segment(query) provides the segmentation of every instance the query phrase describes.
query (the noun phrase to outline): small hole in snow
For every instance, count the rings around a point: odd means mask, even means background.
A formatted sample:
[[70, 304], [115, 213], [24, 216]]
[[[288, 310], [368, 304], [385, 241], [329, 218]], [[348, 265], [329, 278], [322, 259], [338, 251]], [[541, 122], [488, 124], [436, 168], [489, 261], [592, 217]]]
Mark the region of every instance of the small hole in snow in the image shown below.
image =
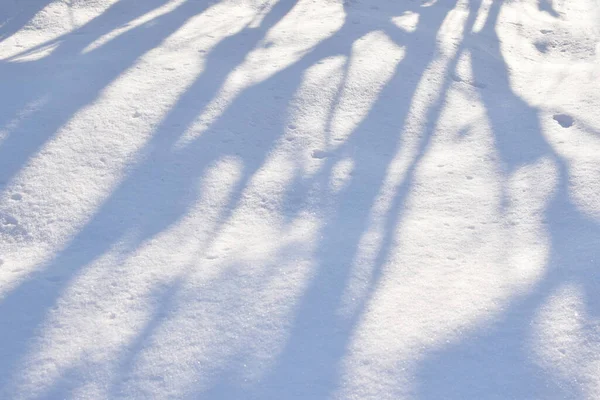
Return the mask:
[[574, 118], [566, 114], [554, 114], [553, 119], [559, 123], [563, 128], [567, 128], [572, 126], [574, 122]]
[[312, 153], [312, 157], [316, 159], [322, 159], [326, 158], [329, 154], [325, 151], [321, 150], [314, 150]]

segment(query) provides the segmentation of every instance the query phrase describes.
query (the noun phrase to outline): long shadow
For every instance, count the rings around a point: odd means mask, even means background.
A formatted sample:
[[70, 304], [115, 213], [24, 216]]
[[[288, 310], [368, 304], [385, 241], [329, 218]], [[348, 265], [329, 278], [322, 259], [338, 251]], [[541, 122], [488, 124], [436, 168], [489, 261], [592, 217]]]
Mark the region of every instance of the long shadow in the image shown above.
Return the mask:
[[10, 37], [28, 24], [32, 20], [35, 15], [49, 5], [54, 0], [31, 0], [27, 1], [7, 0], [0, 5], [0, 43]]
[[[9, 293], [0, 305], [0, 312], [7, 324], [0, 332], [1, 342], [12, 346], [2, 350], [5, 356], [2, 366], [2, 385], [6, 385], [11, 373], [17, 369], [18, 363], [26, 353], [28, 344], [34, 340], [48, 310], [57, 300], [69, 283], [84, 267], [103, 254], [114, 244], [125, 240], [126, 234], [134, 234], [124, 243], [124, 252], [132, 250], [145, 240], [164, 230], [184, 216], [201, 194], [196, 192], [197, 182], [207, 166], [228, 154], [236, 155], [246, 162], [245, 176], [252, 175], [261, 164], [269, 149], [268, 143], [251, 143], [260, 133], [270, 131], [276, 136], [282, 131], [260, 124], [248, 129], [248, 122], [256, 112], [247, 106], [262, 103], [252, 91], [234, 104], [225, 116], [198, 139], [180, 150], [174, 150], [173, 145], [190, 126], [202, 110], [214, 97], [231, 71], [238, 66], [264, 36], [270, 27], [279, 21], [294, 5], [296, 1], [286, 0], [277, 4], [264, 19], [259, 28], [248, 28], [220, 42], [208, 56], [206, 68], [202, 74], [181, 97], [158, 127], [151, 141], [143, 152], [145, 156], [124, 181], [114, 191], [90, 221], [68, 246], [36, 277], [25, 282]], [[286, 102], [280, 102], [281, 109], [270, 110], [278, 119], [285, 114]], [[125, 355], [121, 365], [124, 370], [132, 364], [133, 356]], [[182, 8], [183, 20], [192, 16], [191, 10]], [[261, 140], [275, 140], [262, 134]], [[17, 325], [22, 327], [17, 331], [9, 327]], [[69, 389], [62, 387], [61, 392]]]
[[[55, 303], [69, 283], [82, 269], [129, 233], [137, 232], [138, 243], [164, 229], [182, 216], [196, 197], [193, 188], [204, 167], [217, 158], [225, 146], [218, 134], [206, 135], [209, 139], [179, 153], [170, 151], [171, 145], [176, 141], [216, 92], [228, 74], [245, 56], [259, 39], [258, 35], [253, 41], [238, 37], [229, 38], [215, 48], [214, 58], [210, 57], [205, 72], [197, 81], [187, 94], [183, 96], [158, 128], [154, 138], [148, 146], [147, 155], [110, 197], [76, 238], [36, 275], [28, 279], [9, 292], [1, 301], [0, 351], [3, 361], [0, 365], [0, 389], [10, 391], [10, 380], [15, 374], [29, 346], [41, 332], [41, 327], [47, 312]], [[93, 82], [77, 91], [73, 88], [63, 89], [61, 81], [48, 86], [48, 103], [39, 114], [30, 115], [2, 144], [0, 159], [4, 181], [18, 171], [29, 157], [77, 110], [94, 99], [102, 88], [116, 78], [139, 57], [156, 46], [189, 19], [206, 9], [209, 2], [187, 1], [170, 12], [155, 19], [152, 24], [134, 28], [86, 55], [73, 54], [78, 60], [71, 74], [83, 78], [94, 77]], [[79, 51], [83, 46], [82, 39], [66, 36], [62, 45]], [[42, 132], [36, 132], [41, 120], [46, 123]], [[278, 19], [271, 17], [267, 23], [275, 23]], [[149, 207], [146, 203], [149, 198], [155, 200]], [[275, 16], [281, 10], [275, 8]], [[138, 11], [149, 10], [142, 7]], [[106, 32], [113, 30], [113, 25]]]
[[[145, 29], [134, 30], [85, 55], [79, 54], [85, 47], [104, 35], [163, 5], [168, 0], [151, 0], [140, 5], [134, 0], [121, 0], [84, 25], [68, 33], [29, 49], [16, 56], [0, 61], [0, 75], [12, 78], [0, 80], [0, 101], [0, 128], [8, 132], [8, 136], [0, 145], [0, 183], [9, 182], [14, 176], [42, 146], [56, 134], [57, 129], [70, 119], [77, 111], [94, 100], [101, 90], [132, 65], [134, 60], [152, 48], [151, 43], [144, 43]], [[19, 61], [19, 57], [31, 55], [46, 49], [53, 49], [49, 55], [33, 61]], [[154, 37], [159, 41], [170, 33], [156, 28]], [[115, 51], [128, 53], [126, 57], [110, 57]]]
[[550, 242], [549, 255], [544, 274], [533, 288], [526, 292], [516, 295], [501, 316], [484, 327], [477, 328], [457, 344], [433, 352], [421, 364], [417, 377], [421, 399], [462, 399], [469, 398], [490, 399], [561, 398], [578, 399], [587, 398], [577, 377], [561, 379], [535, 361], [535, 351], [531, 346], [532, 326], [537, 314], [549, 298], [565, 285], [575, 285], [582, 290], [586, 317], [597, 318], [600, 307], [600, 280], [597, 274], [600, 260], [600, 225], [577, 208], [570, 198], [568, 163], [560, 157], [546, 140], [541, 128], [539, 111], [525, 102], [511, 89], [507, 66], [500, 49], [500, 43], [496, 30], [497, 20], [503, 1], [494, 1], [484, 28], [472, 38], [472, 45], [479, 39], [485, 41], [487, 52], [476, 46], [468, 46], [472, 56], [472, 66], [475, 79], [480, 82], [490, 82], [489, 86], [480, 91], [494, 135], [503, 170], [507, 177], [521, 167], [534, 164], [545, 158], [555, 163], [558, 176], [557, 188], [545, 211], [546, 229]]
[[[207, 391], [201, 390], [203, 398], [310, 398], [319, 399], [328, 398], [340, 387], [340, 366], [359, 318], [376, 286], [390, 249], [395, 226], [401, 218], [401, 209], [411, 189], [413, 173], [430, 142], [437, 117], [441, 109], [442, 100], [433, 106], [408, 177], [398, 189], [390, 215], [396, 213], [387, 223], [383, 247], [374, 265], [369, 290], [351, 316], [343, 317], [338, 314], [352, 273], [353, 261], [358, 251], [359, 243], [368, 226], [370, 213], [385, 179], [388, 168], [401, 143], [399, 135], [405, 125], [413, 96], [424, 71], [436, 55], [436, 33], [447, 14], [437, 8], [422, 10], [418, 27], [412, 34], [423, 39], [413, 48], [408, 43], [408, 34], [397, 31], [385, 18], [369, 20], [365, 15], [353, 16], [353, 5], [348, 4], [345, 24], [335, 35], [323, 42], [290, 70], [284, 72], [286, 82], [298, 81], [299, 73], [324, 58], [341, 54], [350, 57], [352, 44], [368, 32], [383, 30], [400, 45], [406, 45], [406, 54], [365, 118], [342, 145], [328, 155], [320, 172], [308, 180], [299, 178], [289, 189], [288, 199], [304, 197], [306, 201], [290, 201], [300, 208], [307, 206], [309, 193], [320, 190], [320, 201], [315, 205], [327, 210], [327, 204], [335, 204], [325, 219], [320, 242], [315, 254], [317, 265], [309, 283], [297, 305], [287, 341], [267, 375], [250, 387], [242, 382], [234, 365]], [[352, 156], [355, 167], [352, 180], [338, 197], [327, 192], [326, 183], [336, 162], [345, 156]], [[409, 4], [394, 4], [389, 11], [389, 17], [412, 9]], [[437, 5], [450, 11], [455, 1], [446, 1]], [[384, 129], [382, 121], [388, 122]]]
[[[413, 70], [423, 71], [435, 54], [435, 32], [445, 15], [423, 16], [421, 28], [432, 32], [430, 44], [413, 50], [395, 74], [367, 117], [340, 152], [352, 149], [357, 167], [356, 179], [345, 192], [339, 209], [323, 231], [324, 240], [317, 254], [319, 261], [317, 273], [299, 306], [290, 339], [273, 372], [249, 392], [235, 383], [236, 365], [207, 391], [199, 388], [199, 394], [211, 398], [230, 398], [292, 396], [315, 394], [320, 398], [334, 390], [338, 371], [337, 364], [341, 359], [359, 313], [349, 321], [339, 319], [336, 312], [345, 288], [358, 242], [366, 226], [368, 215], [399, 141], [397, 134], [401, 129], [409, 109], [411, 94], [416, 89], [420, 76], [412, 74]], [[283, 130], [287, 105], [300, 85], [305, 70], [324, 58], [338, 54], [349, 55], [354, 41], [367, 33], [383, 27], [378, 23], [356, 27], [349, 22], [331, 38], [321, 43], [298, 62], [264, 82], [246, 90], [202, 137], [178, 152], [156, 151], [124, 182], [90, 224], [59, 258], [64, 265], [83, 265], [102, 253], [129, 229], [135, 228], [138, 233], [132, 247], [176, 221], [187, 210], [188, 202], [200, 195], [190, 192], [191, 185], [209, 163], [226, 154], [234, 154], [244, 160], [244, 175], [224, 210], [233, 209], [241, 191], [263, 162], [269, 147], [264, 144], [274, 140]], [[173, 142], [189, 123], [210, 98], [230, 69], [220, 64], [212, 68], [210, 60], [206, 72], [181, 99], [158, 129], [152, 148], [169, 149]], [[248, 29], [225, 42], [208, 57], [216, 62], [232, 54], [233, 43], [251, 47], [263, 34], [252, 40], [257, 31]], [[289, 196], [306, 195], [311, 187], [326, 179], [330, 173], [336, 156], [332, 155], [319, 175], [309, 182], [301, 181], [291, 187]], [[126, 204], [141, 193], [143, 198], [161, 197], [149, 212], [131, 222], [134, 204]], [[62, 257], [77, 257], [76, 249], [82, 248], [98, 232], [109, 232], [101, 241], [105, 244], [71, 262]], [[271, 96], [278, 96], [277, 107], [261, 114], [263, 121], [251, 128], [248, 123], [261, 110], [255, 107]], [[119, 376], [126, 376], [134, 364], [142, 344], [125, 356]], [[389, 119], [391, 114], [395, 116], [385, 132], [380, 131], [379, 117]], [[283, 13], [277, 10], [264, 21], [259, 33], [275, 23], [269, 19]], [[167, 180], [170, 192], [150, 186]], [[311, 358], [324, 355], [324, 363], [318, 367]], [[387, 99], [400, 96], [400, 104], [390, 105]], [[151, 215], [161, 214], [162, 221], [152, 221]], [[390, 32], [391, 37], [402, 37], [398, 32]], [[275, 136], [266, 138], [264, 132], [272, 132]], [[149, 340], [151, 333], [146, 333], [143, 340]], [[61, 263], [53, 262], [53, 271]], [[259, 144], [254, 134], [261, 134]], [[346, 232], [343, 237], [336, 236], [341, 232]], [[425, 136], [423, 147], [429, 142]]]
[[[170, 313], [176, 312], [176, 297], [180, 290], [183, 282], [177, 278], [174, 282], [159, 285], [152, 290], [149, 297], [153, 302], [154, 309], [151, 317], [136, 333], [135, 338], [120, 351], [125, 355], [141, 352], [146, 342], [158, 327], [168, 318]], [[69, 398], [72, 394], [73, 389], [82, 379], [82, 371], [87, 371], [88, 375], [91, 371], [113, 369], [119, 373], [124, 370], [130, 370], [132, 366], [126, 364], [131, 358], [124, 356], [114, 361], [114, 366], [86, 358], [81, 359], [62, 370], [60, 375], [44, 393], [36, 397], [40, 400], [52, 400]], [[127, 395], [127, 390], [122, 384], [128, 377], [119, 374], [120, 381], [116, 383], [109, 398], [132, 398]]]
[[[243, 174], [219, 217], [224, 222], [240, 202], [241, 193], [264, 162], [271, 145], [285, 131], [287, 107], [301, 83], [306, 69], [329, 56], [350, 55], [354, 41], [373, 30], [382, 30], [400, 45], [408, 38], [387, 21], [366, 19], [356, 25], [351, 2], [346, 6], [347, 18], [342, 28], [289, 67], [241, 93], [208, 130], [181, 149], [173, 147], [218, 92], [229, 75], [260, 42], [268, 31], [292, 9], [296, 1], [278, 2], [257, 29], [248, 27], [219, 43], [207, 57], [206, 68], [158, 126], [141, 159], [71, 243], [38, 274], [11, 291], [0, 304], [0, 358], [0, 390], [9, 386], [32, 342], [40, 335], [45, 316], [75, 276], [118, 242], [126, 253], [179, 221], [201, 195], [196, 184], [208, 167], [225, 155], [234, 155], [243, 162]], [[350, 185], [335, 199], [335, 206], [326, 218], [321, 241], [315, 255], [316, 271], [298, 304], [286, 344], [269, 374], [250, 388], [241, 384], [235, 360], [210, 389], [200, 388], [190, 396], [215, 398], [327, 398], [338, 388], [340, 365], [359, 318], [375, 287], [392, 246], [393, 232], [401, 221], [403, 207], [412, 185], [415, 169], [428, 148], [450, 80], [445, 80], [439, 100], [430, 109], [417, 154], [395, 196], [385, 227], [383, 245], [375, 263], [369, 291], [350, 318], [337, 314], [352, 273], [351, 268], [362, 235], [368, 226], [369, 215], [400, 142], [398, 134], [403, 129], [420, 76], [435, 56], [435, 34], [446, 15], [436, 8], [424, 9], [414, 35], [422, 37], [416, 46], [407, 45], [406, 55], [366, 116], [343, 145], [329, 154], [320, 172], [309, 179], [298, 178], [287, 192], [290, 214], [305, 206], [310, 193], [318, 189], [321, 207], [334, 197], [323, 188], [337, 160], [351, 154], [356, 168]], [[420, 395], [425, 398], [502, 398], [525, 394], [529, 397], [555, 397], [575, 388], [560, 387], [548, 380], [527, 355], [528, 324], [546, 297], [564, 282], [577, 282], [585, 291], [590, 312], [600, 309], [591, 294], [600, 287], [592, 265], [599, 255], [594, 245], [600, 237], [599, 226], [579, 212], [568, 196], [568, 165], [553, 151], [541, 133], [538, 112], [513, 93], [494, 29], [501, 2], [494, 3], [482, 34], [492, 44], [488, 52], [462, 45], [472, 51], [473, 72], [478, 81], [496, 83], [481, 92], [507, 176], [518, 168], [549, 156], [558, 165], [559, 185], [547, 209], [548, 230], [552, 245], [547, 274], [532, 291], [514, 301], [508, 311], [488, 331], [478, 332], [455, 347], [443, 349], [426, 359], [418, 372]], [[9, 179], [59, 126], [137, 59], [202, 8], [189, 1], [150, 26], [138, 27], [94, 51], [78, 73], [82, 78], [93, 72], [103, 77], [82, 91], [61, 111], [58, 103], [74, 93], [51, 84], [49, 104], [42, 112], [50, 121], [49, 128], [28, 143], [25, 137], [8, 136], [10, 146], [24, 146], [24, 151], [4, 165]], [[127, 376], [155, 330], [165, 321], [163, 308], [115, 363], [119, 376]], [[66, 371], [44, 397], [67, 396], [77, 381], [77, 371]], [[78, 35], [58, 45], [57, 54], [76, 54], [92, 41]], [[108, 59], [112, 53], [131, 47], [136, 50], [121, 59], [93, 67], [95, 61]], [[35, 114], [16, 130], [22, 134], [35, 128]], [[406, 3], [391, 6], [390, 16], [412, 9]], [[123, 382], [115, 382], [112, 393], [117, 398], [124, 390]], [[4, 142], [0, 151], [0, 160], [10, 153]], [[22, 105], [42, 95], [29, 93]], [[172, 303], [176, 287], [165, 295]], [[436, 4], [452, 8], [454, 0]], [[495, 107], [499, 100], [506, 106], [501, 110]], [[381, 120], [390, 122], [383, 130]], [[262, 104], [275, 105], [268, 111]]]
[[553, 0], [538, 0], [538, 7], [540, 11], [544, 11], [554, 17], [559, 17], [560, 15], [555, 9], [553, 5]]
[[[0, 74], [13, 77], [9, 80], [3, 80], [0, 84], [0, 91], [11, 95], [0, 98], [0, 125], [8, 129], [8, 136], [0, 146], [0, 182], [8, 182], [28, 161], [78, 110], [94, 101], [105, 87], [115, 80], [143, 55], [154, 48], [189, 19], [205, 10], [209, 6], [204, 2], [188, 1], [172, 11], [154, 19], [152, 24], [144, 24], [133, 28], [94, 50], [81, 55], [81, 50], [98, 38], [164, 4], [167, 0], [152, 0], [139, 8], [134, 0], [123, 0], [110, 7], [107, 11], [76, 30], [51, 41], [45, 45], [55, 47], [51, 54], [38, 60], [25, 62], [14, 59], [0, 61]], [[25, 118], [19, 115], [29, 108]], [[16, 120], [15, 126], [7, 127]]]

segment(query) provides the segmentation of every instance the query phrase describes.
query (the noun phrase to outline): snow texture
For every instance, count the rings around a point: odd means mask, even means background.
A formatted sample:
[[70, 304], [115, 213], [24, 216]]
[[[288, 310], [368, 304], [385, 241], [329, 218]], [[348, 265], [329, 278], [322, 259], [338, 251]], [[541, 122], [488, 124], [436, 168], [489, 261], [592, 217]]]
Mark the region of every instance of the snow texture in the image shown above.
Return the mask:
[[0, 0], [0, 399], [517, 399], [600, 399], [600, 4], [595, 0]]

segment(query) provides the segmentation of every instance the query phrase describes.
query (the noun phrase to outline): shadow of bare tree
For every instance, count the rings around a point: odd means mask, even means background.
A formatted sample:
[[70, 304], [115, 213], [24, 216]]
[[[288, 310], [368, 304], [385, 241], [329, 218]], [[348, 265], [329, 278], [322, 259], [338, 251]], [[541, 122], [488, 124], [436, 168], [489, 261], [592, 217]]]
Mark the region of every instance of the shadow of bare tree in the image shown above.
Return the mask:
[[[338, 396], [343, 384], [343, 365], [392, 256], [418, 172], [434, 141], [461, 55], [469, 54], [474, 81], [488, 83], [476, 89], [485, 109], [505, 182], [523, 168], [549, 160], [556, 172], [556, 188], [544, 211], [549, 253], [542, 277], [529, 290], [514, 296], [492, 323], [471, 328], [458, 342], [422, 351], [414, 373], [416, 398], [503, 398], [516, 396], [582, 398], [575, 382], [557, 382], [533, 360], [530, 345], [531, 323], [547, 300], [566, 283], [581, 287], [589, 314], [600, 310], [597, 294], [600, 283], [596, 273], [600, 227], [577, 208], [569, 194], [569, 164], [549, 145], [540, 125], [540, 111], [515, 94], [495, 29], [503, 1], [493, 1], [482, 31], [473, 32], [481, 1], [468, 1], [464, 33], [429, 104], [418, 132], [407, 132], [418, 91], [431, 64], [440, 60], [440, 32], [458, 1], [440, 0], [428, 8], [415, 1], [344, 1], [344, 19], [340, 28], [273, 74], [242, 89], [201, 133], [180, 146], [180, 141], [221, 93], [232, 75], [266, 39], [270, 31], [293, 12], [300, 1], [279, 0], [257, 22], [221, 39], [207, 54], [204, 68], [166, 113], [138, 154], [139, 158], [72, 239], [35, 273], [9, 289], [0, 301], [0, 394], [15, 396], [14, 377], [19, 374], [46, 327], [49, 314], [69, 288], [94, 263], [117, 249], [119, 257], [104, 273], [119, 275], [126, 259], [186, 218], [205, 193], [198, 182], [223, 159], [235, 159], [241, 165], [239, 176], [204, 233], [210, 243], [244, 205], [245, 194], [289, 129], [294, 103], [310, 69], [340, 57], [341, 77], [324, 125], [325, 148], [331, 144], [335, 107], [342, 102], [353, 64], [357, 43], [372, 33], [381, 33], [404, 53], [365, 114], [338, 145], [313, 151], [321, 166], [312, 174], [295, 173], [283, 191], [282, 220], [288, 223], [307, 210], [320, 217], [319, 239], [310, 253], [314, 265], [297, 298], [289, 299], [290, 319], [273, 329], [284, 331], [285, 338], [269, 360], [262, 376], [246, 383], [243, 371], [252, 354], [247, 342], [263, 340], [255, 330], [234, 339], [210, 338], [227, 361], [215, 368], [207, 355], [187, 354], [198, 362], [181, 361], [172, 354], [160, 355], [157, 365], [171, 357], [202, 382], [176, 393], [191, 398], [229, 399], [306, 398], [324, 399]], [[122, 0], [80, 28], [20, 54], [20, 58], [51, 49], [48, 55], [27, 62], [18, 57], [0, 61], [0, 72], [16, 78], [0, 83], [0, 91], [17, 94], [13, 99], [0, 95], [0, 126], [7, 126], [36, 100], [43, 104], [13, 127], [0, 145], [0, 178], [5, 183], [14, 178], [61, 127], [146, 54], [192, 19], [206, 11], [213, 2], [188, 0], [90, 50], [83, 49], [115, 29], [167, 4], [165, 0], [146, 1]], [[271, 280], [284, 277], [275, 273], [280, 259], [293, 258], [294, 248], [282, 246], [281, 253], [258, 266], [252, 279], [240, 260], [227, 260], [220, 276], [204, 286], [186, 286], [194, 271], [179, 274], [168, 282], [152, 283], [146, 298], [153, 302], [146, 322], [136, 325], [129, 341], [109, 361], [99, 361], [83, 353], [80, 360], [61, 370], [38, 398], [69, 398], [89, 377], [83, 372], [108, 367], [114, 378], [104, 386], [112, 399], [134, 397], [137, 369], [156, 345], [157, 334], [172, 327], [188, 302], [195, 302], [199, 316], [193, 314], [178, 334], [199, 337], [208, 316], [216, 317], [214, 336], [228, 336], [226, 320], [239, 327], [246, 311], [259, 307]], [[351, 281], [356, 280], [354, 265], [394, 161], [411, 134], [417, 138], [402, 178], [394, 186], [368, 276], [361, 278], [366, 290], [352, 299], [352, 312], [341, 314]], [[46, 3], [40, 2], [0, 27], [0, 40], [17, 32]], [[335, 194], [328, 185], [336, 167], [349, 158], [354, 168], [348, 184]], [[392, 17], [418, 13], [418, 22], [412, 31], [398, 27]], [[163, 375], [148, 384], [168, 386]], [[209, 245], [195, 242], [201, 257]], [[511, 202], [505, 186], [506, 211]], [[407, 318], [399, 309], [396, 320]], [[82, 85], [65, 84], [77, 79]]]

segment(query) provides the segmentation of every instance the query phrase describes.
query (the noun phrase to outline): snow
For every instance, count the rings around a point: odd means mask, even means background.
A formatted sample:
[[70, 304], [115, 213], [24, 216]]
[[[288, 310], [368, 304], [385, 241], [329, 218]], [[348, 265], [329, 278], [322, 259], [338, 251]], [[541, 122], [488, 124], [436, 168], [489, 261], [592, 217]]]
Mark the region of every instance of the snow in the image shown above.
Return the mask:
[[596, 0], [143, 0], [5, 0], [0, 3], [0, 399], [149, 399], [600, 399], [600, 9]]

